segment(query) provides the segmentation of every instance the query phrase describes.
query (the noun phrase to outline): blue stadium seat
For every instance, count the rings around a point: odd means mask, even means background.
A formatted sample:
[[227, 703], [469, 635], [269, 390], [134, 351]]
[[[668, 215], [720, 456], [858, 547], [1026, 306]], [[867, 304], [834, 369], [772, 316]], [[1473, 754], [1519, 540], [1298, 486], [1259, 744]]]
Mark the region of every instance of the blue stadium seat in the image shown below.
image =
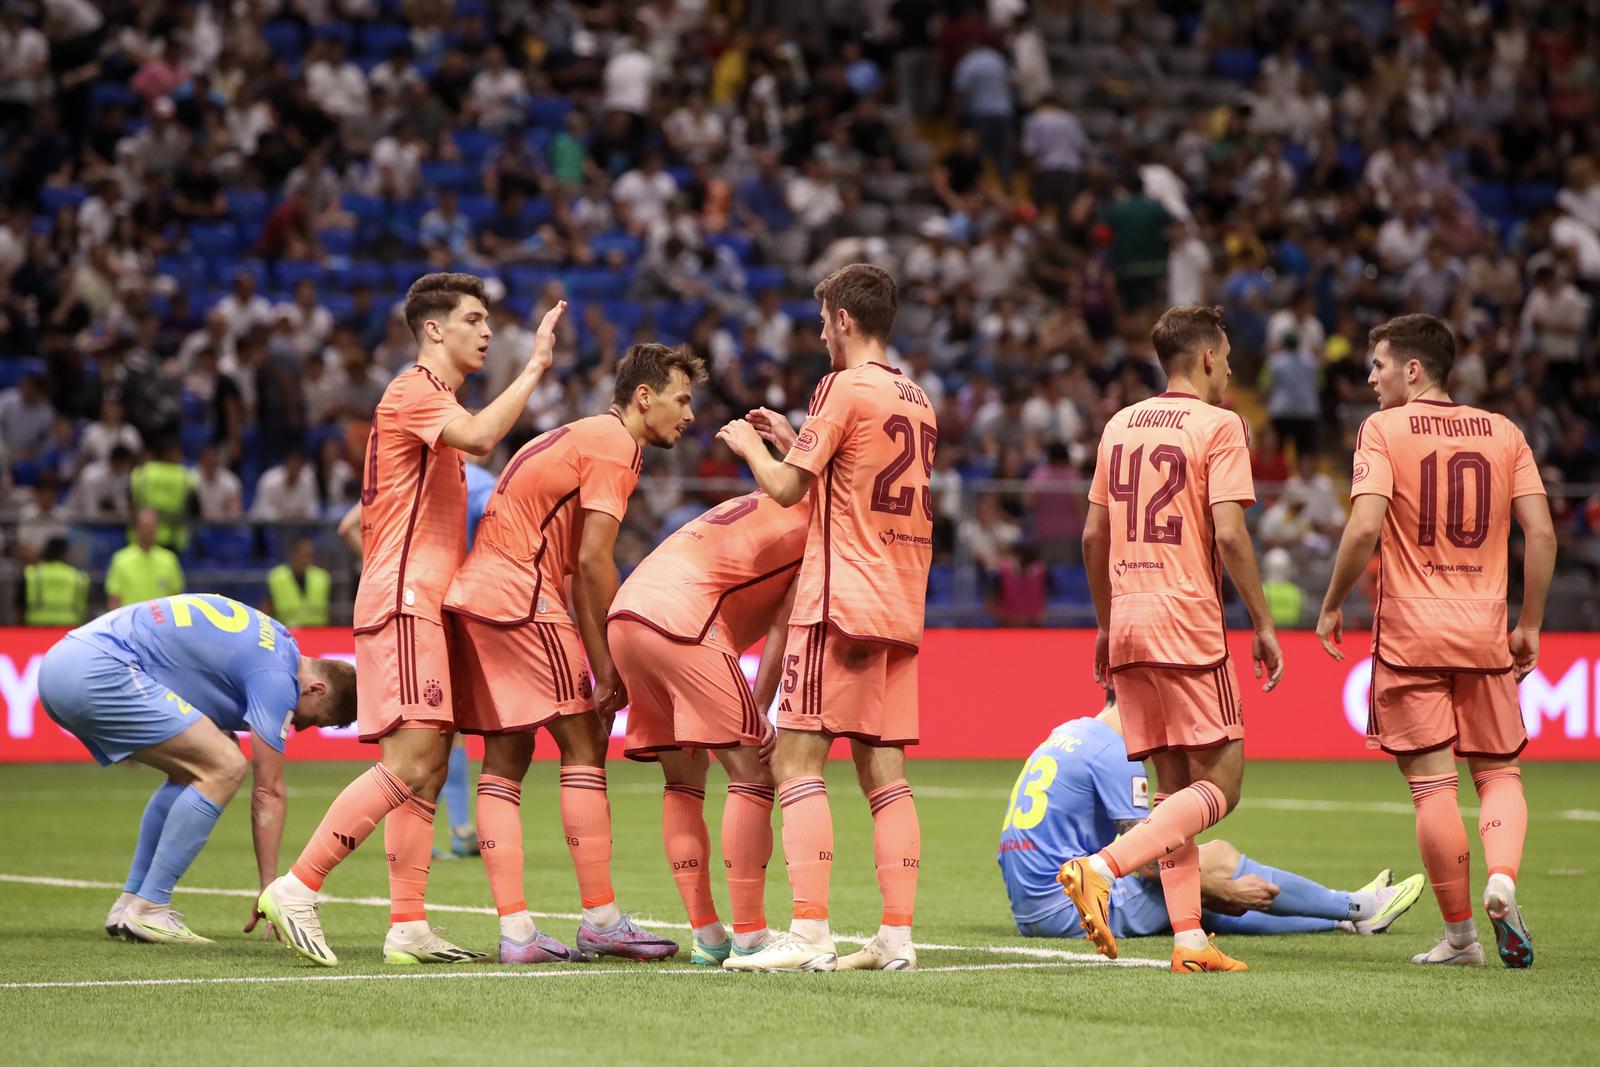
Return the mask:
[[317, 239], [322, 248], [331, 255], [338, 256], [347, 256], [351, 254], [354, 246], [355, 234], [352, 229], [344, 228], [331, 228], [317, 231]]
[[795, 325], [802, 329], [816, 328], [820, 321], [818, 303], [814, 300], [795, 300], [782, 302], [780, 309], [790, 317]]
[[505, 280], [509, 289], [531, 300], [546, 284], [557, 276], [557, 272], [549, 267], [523, 264], [512, 266], [505, 271]]
[[86, 538], [88, 545], [88, 559], [90, 569], [102, 569], [108, 566], [113, 555], [128, 543], [126, 531], [119, 527], [94, 526], [86, 529]]
[[409, 287], [418, 277], [431, 272], [433, 266], [425, 260], [402, 260], [389, 265], [389, 277], [392, 283], [398, 287], [403, 288]]
[[77, 208], [87, 197], [87, 190], [81, 185], [43, 186], [38, 193], [42, 210], [53, 218], [64, 207]]
[[195, 549], [200, 558], [213, 565], [231, 568], [243, 567], [250, 562], [252, 545], [251, 531], [246, 527], [226, 526], [201, 526], [196, 528], [194, 537]]
[[54, 232], [54, 217], [40, 213], [32, 218], [29, 225], [29, 233], [48, 236]]
[[224, 222], [191, 222], [188, 228], [189, 243], [192, 250], [198, 255], [211, 259], [230, 257], [238, 253], [241, 244], [238, 229], [232, 221]]
[[783, 267], [773, 266], [749, 267], [746, 271], [746, 290], [750, 293], [757, 293], [769, 289], [782, 290], [786, 283], [786, 275]]
[[205, 422], [202, 414], [199, 421], [191, 421], [188, 417], [181, 423], [179, 431], [184, 456], [191, 462], [197, 460], [200, 452], [204, 447], [212, 442], [213, 436], [210, 426]]
[[739, 233], [721, 233], [707, 237], [707, 244], [714, 248], [729, 248], [742, 264], [749, 261], [753, 248], [753, 243], [750, 237]]
[[491, 132], [475, 128], [464, 128], [454, 132], [453, 138], [458, 151], [464, 161], [475, 168], [481, 167], [485, 159], [499, 144], [499, 138]]
[[0, 360], [0, 390], [14, 387], [26, 374], [43, 374], [45, 364], [41, 358], [7, 358]]
[[1467, 187], [1467, 193], [1482, 214], [1493, 217], [1504, 213], [1510, 208], [1510, 195], [1505, 185], [1497, 182], [1474, 183]]
[[357, 260], [351, 262], [345, 273], [348, 283], [351, 287], [362, 285], [374, 290], [382, 290], [387, 286], [388, 273], [387, 264], [365, 260]]
[[1524, 214], [1530, 214], [1537, 209], [1554, 203], [1559, 189], [1558, 184], [1553, 182], [1531, 181], [1518, 183], [1513, 190], [1513, 199], [1516, 207]]
[[564, 277], [568, 292], [574, 299], [614, 299], [624, 296], [633, 280], [632, 271], [617, 272], [601, 269], [570, 270]]
[[590, 248], [598, 256], [604, 257], [614, 252], [621, 252], [631, 264], [642, 252], [643, 244], [639, 238], [623, 231], [608, 231], [595, 235], [590, 242]]
[[143, 98], [134, 90], [126, 84], [112, 81], [98, 80], [91, 83], [90, 94], [91, 109], [97, 113], [103, 108], [111, 106], [121, 106], [136, 113], [143, 106]]
[[476, 177], [472, 170], [459, 162], [451, 161], [423, 161], [420, 166], [421, 179], [428, 188], [440, 189], [447, 188], [460, 192], [474, 184]]
[[1090, 593], [1086, 571], [1080, 566], [1059, 564], [1049, 567], [1049, 576], [1053, 599], [1059, 602], [1081, 604], [1090, 602]]
[[277, 262], [275, 270], [278, 285], [291, 290], [303, 280], [308, 279], [317, 284], [322, 280], [324, 272], [322, 265], [314, 260], [301, 261], [288, 259]]
[[655, 309], [655, 318], [657, 326], [664, 334], [669, 334], [675, 337], [684, 337], [688, 335], [694, 323], [705, 311], [706, 305], [704, 301], [687, 301], [683, 302], [664, 302]]
[[626, 341], [638, 327], [645, 317], [646, 309], [636, 301], [622, 299], [602, 301], [603, 316], [615, 326], [621, 340]]
[[409, 30], [405, 25], [393, 22], [373, 22], [362, 27], [358, 37], [358, 50], [366, 55], [378, 58], [385, 58], [397, 47], [410, 44]]
[[529, 118], [534, 126], [555, 130], [559, 130], [563, 126], [572, 106], [570, 100], [564, 97], [540, 97], [531, 101], [529, 107]]
[[271, 200], [264, 192], [245, 188], [229, 189], [227, 196], [227, 208], [229, 216], [241, 229], [253, 229], [260, 226], [270, 212]]
[[1252, 48], [1221, 48], [1213, 54], [1213, 70], [1216, 75], [1233, 81], [1243, 86], [1248, 86], [1255, 80], [1260, 64], [1260, 57]]
[[265, 261], [252, 258], [239, 260], [220, 258], [208, 263], [211, 274], [221, 286], [230, 286], [237, 275], [241, 273], [248, 273], [252, 275], [258, 292], [265, 294], [272, 283], [269, 267]]
[[39, 485], [43, 472], [43, 465], [38, 459], [21, 459], [13, 462], [11, 470], [14, 484], [18, 486], [33, 487]]
[[342, 321], [353, 313], [354, 307], [354, 299], [345, 293], [324, 291], [319, 294], [318, 298], [320, 305], [327, 309], [336, 323]]
[[458, 199], [458, 208], [475, 226], [482, 227], [495, 215], [496, 206], [492, 197], [479, 193], [464, 193]]
[[946, 564], [935, 564], [930, 567], [927, 593], [929, 605], [952, 605], [956, 603], [957, 593], [954, 569]]
[[1338, 157], [1340, 164], [1354, 176], [1360, 176], [1365, 164], [1365, 151], [1359, 142], [1351, 141], [1341, 142], [1338, 151]]
[[262, 40], [273, 53], [293, 65], [299, 63], [304, 51], [304, 39], [300, 23], [284, 19], [275, 19], [266, 23], [261, 29]]
[[214, 276], [209, 264], [204, 260], [189, 256], [163, 256], [156, 259], [156, 268], [159, 274], [171, 277], [181, 290], [192, 291], [204, 288], [212, 283]]
[[348, 23], [336, 21], [327, 21], [312, 26], [311, 35], [313, 39], [321, 40], [328, 39], [341, 41], [347, 48], [353, 43], [355, 35], [354, 27]]

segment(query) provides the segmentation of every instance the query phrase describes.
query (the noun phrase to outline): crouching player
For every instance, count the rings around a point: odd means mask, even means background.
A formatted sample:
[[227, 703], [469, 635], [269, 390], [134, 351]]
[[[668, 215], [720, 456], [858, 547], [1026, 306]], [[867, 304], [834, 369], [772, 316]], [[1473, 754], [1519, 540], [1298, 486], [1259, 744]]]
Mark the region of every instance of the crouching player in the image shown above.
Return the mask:
[[[721, 504], [680, 528], [635, 568], [613, 602], [608, 622], [608, 644], [631, 701], [625, 751], [632, 760], [659, 760], [665, 777], [662, 830], [666, 853], [694, 933], [692, 964], [717, 967], [732, 954], [751, 956], [769, 941], [764, 906], [765, 875], [773, 844], [771, 820], [776, 788], [761, 749], [776, 737], [764, 714], [777, 691], [795, 579], [803, 556], [810, 519], [809, 501], [788, 509], [758, 491]], [[713, 750], [730, 778], [721, 831], [733, 921], [732, 939], [721, 923], [711, 895], [709, 835], [703, 814], [709, 751]], [[753, 695], [738, 657], [764, 635], [765, 639]]]
[[[1064, 722], [1032, 753], [1016, 782], [1002, 830], [998, 859], [1019, 934], [1040, 937], [1083, 937], [1078, 912], [1055, 879], [1063, 862], [1074, 856], [1095, 853], [1149, 816], [1148, 784], [1143, 764], [1129, 760], [1113, 692], [1108, 691], [1106, 706], [1097, 716]], [[1329, 889], [1303, 877], [1258, 863], [1225, 841], [1215, 840], [1199, 845], [1203, 928], [1214, 933], [1245, 934], [1309, 933], [1340, 929], [1359, 934], [1380, 934], [1417, 901], [1426, 883], [1420, 873], [1393, 885], [1387, 869], [1354, 893]], [[1110, 892], [1110, 924], [1116, 937], [1150, 936], [1172, 932], [1160, 879], [1151, 864], [1148, 870], [1115, 879]]]
[[[152, 766], [168, 777], [147, 802], [125, 888], [106, 918], [107, 933], [127, 939], [163, 943], [211, 943], [190, 930], [169, 904], [174, 887], [195, 859], [249, 769], [253, 775], [252, 824], [261, 886], [274, 880], [286, 808], [283, 748], [291, 728], [349, 725], [355, 718], [355, 674], [347, 662], [303, 657], [288, 629], [266, 614], [220, 595], [179, 595], [121, 607], [69, 633], [46, 654], [39, 675], [40, 700], [52, 720], [76, 736], [101, 766], [128, 760]], [[252, 757], [248, 762], [229, 731], [252, 733]], [[253, 930], [260, 915], [254, 913], [245, 931]]]

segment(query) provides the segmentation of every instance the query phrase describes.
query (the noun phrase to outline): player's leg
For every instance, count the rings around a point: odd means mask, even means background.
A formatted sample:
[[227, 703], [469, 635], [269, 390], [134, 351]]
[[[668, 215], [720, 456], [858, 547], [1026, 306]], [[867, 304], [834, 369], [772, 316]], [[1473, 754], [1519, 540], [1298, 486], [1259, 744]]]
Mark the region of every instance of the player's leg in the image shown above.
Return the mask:
[[727, 930], [718, 916], [712, 896], [710, 881], [710, 840], [704, 817], [705, 789], [710, 758], [704, 749], [662, 751], [658, 756], [665, 779], [663, 798], [662, 827], [663, 844], [675, 884], [692, 928], [694, 945], [690, 963], [718, 967], [729, 951]]
[[435, 848], [434, 858], [475, 856], [479, 854], [479, 842], [474, 827], [470, 798], [472, 788], [469, 760], [464, 743], [458, 735], [449, 757], [445, 781], [440, 794], [440, 806], [445, 814], [450, 843], [448, 852]]
[[883, 900], [881, 923], [876, 936], [859, 951], [839, 960], [840, 969], [915, 970], [916, 957], [911, 934], [920, 861], [920, 827], [912, 792], [906, 780], [904, 750], [896, 746], [876, 746], [853, 740], [852, 752], [860, 785], [867, 798], [874, 822], [874, 849], [877, 880]]
[[124, 927], [138, 940], [166, 942], [202, 942], [170, 907], [172, 890], [204, 846], [223, 809], [237, 791], [249, 768], [235, 743], [206, 718], [196, 715], [196, 721], [179, 735], [134, 753], [133, 759], [165, 773], [170, 780], [183, 783], [164, 820], [144, 878], [124, 912]]
[[481, 856], [499, 917], [500, 937], [496, 956], [501, 963], [533, 964], [551, 962], [569, 962], [582, 958], [575, 950], [538, 929], [527, 908], [524, 885], [525, 869], [524, 837], [520, 811], [522, 784], [534, 753], [535, 735], [531, 730], [485, 735], [484, 756], [477, 787], [477, 834], [481, 847]]
[[1480, 799], [1479, 831], [1489, 875], [1483, 899], [1503, 964], [1513, 968], [1526, 968], [1534, 962], [1532, 941], [1516, 899], [1516, 882], [1527, 834], [1528, 812], [1517, 756], [1528, 741], [1514, 677], [1510, 672], [1498, 675], [1457, 675], [1455, 689], [1459, 754], [1467, 756], [1474, 785]]
[[562, 824], [578, 882], [583, 918], [577, 936], [577, 949], [590, 957], [606, 955], [643, 960], [665, 959], [677, 954], [677, 943], [645, 932], [617, 907], [611, 876], [612, 833], [605, 767], [607, 738], [597, 713], [591, 711], [557, 717], [546, 724], [560, 751], [560, 809]]
[[790, 930], [760, 951], [747, 956], [734, 955], [724, 962], [724, 969], [746, 971], [835, 970], [838, 958], [829, 926], [828, 901], [834, 842], [831, 814], [823, 772], [833, 737], [816, 727], [797, 729], [784, 725], [793, 719], [780, 712], [778, 739], [772, 763], [783, 820], [782, 840], [794, 903]]
[[168, 814], [174, 802], [186, 787], [184, 783], [170, 778], [157, 787], [147, 803], [141, 818], [135, 850], [123, 890], [108, 914], [105, 924], [106, 931], [110, 936], [127, 939], [131, 937], [123, 927], [124, 914], [146, 877]]
[[727, 873], [735, 943], [733, 952], [745, 953], [755, 951], [770, 939], [765, 910], [766, 873], [773, 849], [772, 814], [776, 793], [773, 776], [755, 748], [718, 749], [715, 754], [730, 778], [721, 831], [722, 849]]

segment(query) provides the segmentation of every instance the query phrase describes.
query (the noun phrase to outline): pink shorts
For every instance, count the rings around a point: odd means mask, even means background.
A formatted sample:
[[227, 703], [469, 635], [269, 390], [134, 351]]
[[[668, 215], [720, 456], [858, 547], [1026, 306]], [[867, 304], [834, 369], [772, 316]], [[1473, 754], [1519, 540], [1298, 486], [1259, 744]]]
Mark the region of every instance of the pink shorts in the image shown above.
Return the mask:
[[916, 744], [919, 735], [917, 649], [882, 642], [853, 640], [826, 623], [789, 626], [784, 658], [777, 725], [782, 729], [807, 731], [851, 738], [875, 745], [898, 746]]
[[629, 707], [624, 753], [633, 760], [654, 760], [661, 751], [701, 748], [755, 747], [761, 743], [765, 722], [737, 657], [707, 644], [675, 641], [642, 622], [618, 618], [608, 626], [608, 644], [621, 680], [628, 690]]
[[1399, 669], [1375, 659], [1373, 667], [1368, 733], [1386, 753], [1401, 755], [1425, 751], [1453, 744], [1458, 755], [1509, 759], [1518, 755], [1528, 742], [1514, 672], [1422, 672]]
[[1231, 659], [1214, 668], [1182, 669], [1150, 667], [1129, 667], [1112, 676], [1129, 759], [1136, 761], [1162, 751], [1206, 749], [1244, 738], [1244, 728], [1241, 704]]

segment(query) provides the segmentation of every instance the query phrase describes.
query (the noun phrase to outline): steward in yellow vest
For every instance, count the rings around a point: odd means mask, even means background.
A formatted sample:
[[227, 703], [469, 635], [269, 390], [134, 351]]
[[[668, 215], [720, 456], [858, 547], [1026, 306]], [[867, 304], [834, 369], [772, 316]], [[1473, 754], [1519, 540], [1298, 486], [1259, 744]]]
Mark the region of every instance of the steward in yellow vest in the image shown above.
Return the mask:
[[269, 572], [267, 580], [269, 598], [268, 613], [292, 629], [329, 625], [330, 573], [313, 564], [314, 546], [311, 539], [303, 537], [296, 541], [291, 551], [290, 562], [278, 565]]
[[90, 578], [88, 574], [66, 562], [67, 543], [64, 537], [54, 537], [46, 544], [41, 561], [27, 566], [24, 572], [24, 623], [29, 626], [51, 626], [74, 627], [86, 622]]

